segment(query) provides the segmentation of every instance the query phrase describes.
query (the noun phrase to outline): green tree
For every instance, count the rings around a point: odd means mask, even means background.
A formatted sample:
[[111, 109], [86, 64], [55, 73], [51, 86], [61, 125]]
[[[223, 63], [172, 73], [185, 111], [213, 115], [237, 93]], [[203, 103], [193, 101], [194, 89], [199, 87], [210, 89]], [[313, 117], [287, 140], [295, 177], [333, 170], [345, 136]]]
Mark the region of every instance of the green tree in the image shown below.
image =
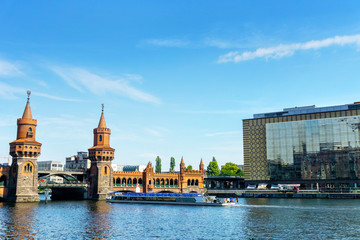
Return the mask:
[[190, 171], [193, 169], [192, 165], [188, 165], [188, 167], [186, 168], [189, 172]]
[[244, 171], [240, 169], [237, 171], [237, 176], [245, 177], [244, 176]]
[[157, 173], [161, 173], [161, 160], [159, 156], [158, 155], [156, 159], [155, 172]]
[[221, 171], [220, 175], [225, 176], [239, 176], [243, 175], [243, 173], [238, 167], [235, 163], [227, 162], [229, 163], [227, 163], [221, 167]]
[[175, 158], [173, 157], [171, 157], [170, 162], [170, 167], [169, 171], [171, 172], [174, 171], [175, 165]]
[[209, 164], [207, 168], [207, 174], [210, 175], [215, 176], [220, 175], [220, 170], [217, 162], [214, 156], [212, 160]]

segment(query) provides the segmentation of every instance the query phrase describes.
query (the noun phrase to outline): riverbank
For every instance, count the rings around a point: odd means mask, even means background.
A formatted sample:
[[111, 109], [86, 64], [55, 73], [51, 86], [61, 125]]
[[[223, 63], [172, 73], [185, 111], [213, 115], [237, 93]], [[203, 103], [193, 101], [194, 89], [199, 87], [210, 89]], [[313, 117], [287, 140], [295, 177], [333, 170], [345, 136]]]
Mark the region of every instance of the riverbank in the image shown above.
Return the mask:
[[292, 192], [272, 192], [260, 191], [262, 192], [254, 191], [245, 191], [236, 195], [241, 198], [291, 198], [318, 199], [360, 199], [360, 193], [336, 193], [316, 192], [300, 192], [296, 193]]

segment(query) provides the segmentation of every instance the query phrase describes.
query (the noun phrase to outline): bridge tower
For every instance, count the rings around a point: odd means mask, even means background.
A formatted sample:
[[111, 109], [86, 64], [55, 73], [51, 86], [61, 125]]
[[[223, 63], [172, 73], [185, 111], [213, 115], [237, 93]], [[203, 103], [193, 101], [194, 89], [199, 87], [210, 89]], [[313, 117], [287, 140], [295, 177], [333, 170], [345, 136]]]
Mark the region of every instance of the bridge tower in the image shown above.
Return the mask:
[[39, 201], [38, 188], [38, 170], [37, 159], [41, 152], [41, 144], [35, 140], [36, 132], [37, 120], [32, 118], [32, 115], [29, 101], [31, 92], [27, 91], [28, 96], [26, 106], [22, 118], [17, 119], [17, 136], [16, 140], [10, 143], [10, 154], [12, 157], [12, 162], [10, 170], [8, 189], [7, 201], [18, 202], [34, 202]]
[[112, 178], [113, 180], [113, 171], [111, 165], [111, 163], [114, 158], [114, 151], [116, 150], [110, 147], [110, 137], [111, 131], [106, 125], [104, 114], [104, 106], [102, 103], [102, 111], [98, 127], [93, 130], [94, 136], [94, 146], [88, 149], [89, 153], [89, 157], [91, 161], [91, 165], [89, 175], [89, 198], [96, 200], [105, 200], [107, 193], [112, 191], [113, 187]]

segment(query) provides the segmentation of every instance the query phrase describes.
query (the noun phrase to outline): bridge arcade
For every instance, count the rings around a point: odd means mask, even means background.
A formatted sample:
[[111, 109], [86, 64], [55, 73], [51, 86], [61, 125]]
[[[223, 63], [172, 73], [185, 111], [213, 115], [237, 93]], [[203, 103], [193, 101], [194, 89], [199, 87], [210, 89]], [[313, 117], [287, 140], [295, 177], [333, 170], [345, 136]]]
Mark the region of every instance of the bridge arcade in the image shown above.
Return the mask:
[[119, 172], [121, 171], [114, 172], [113, 181], [114, 191], [132, 192], [136, 192], [136, 187], [139, 186], [141, 192], [163, 192], [182, 193], [199, 192], [203, 192], [204, 184], [204, 166], [202, 160], [199, 166], [199, 170], [186, 170], [185, 165], [183, 158], [182, 158], [180, 166], [180, 172], [156, 173], [153, 168], [151, 162], [149, 162], [146, 168], [143, 172], [136, 171], [132, 172]]

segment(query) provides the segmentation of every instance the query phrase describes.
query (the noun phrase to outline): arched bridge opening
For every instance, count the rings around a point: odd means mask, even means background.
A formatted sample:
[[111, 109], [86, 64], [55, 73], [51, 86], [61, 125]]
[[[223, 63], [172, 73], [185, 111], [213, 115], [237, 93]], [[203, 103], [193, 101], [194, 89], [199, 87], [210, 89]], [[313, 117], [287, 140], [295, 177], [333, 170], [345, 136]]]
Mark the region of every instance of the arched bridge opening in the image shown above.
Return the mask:
[[87, 192], [87, 184], [83, 183], [76, 179], [76, 177], [70, 174], [64, 173], [52, 173], [39, 178], [39, 192], [40, 194], [46, 191], [51, 191], [51, 200], [81, 200], [86, 198]]
[[6, 175], [1, 175], [0, 180], [0, 186], [2, 187], [7, 186], [8, 180]]

